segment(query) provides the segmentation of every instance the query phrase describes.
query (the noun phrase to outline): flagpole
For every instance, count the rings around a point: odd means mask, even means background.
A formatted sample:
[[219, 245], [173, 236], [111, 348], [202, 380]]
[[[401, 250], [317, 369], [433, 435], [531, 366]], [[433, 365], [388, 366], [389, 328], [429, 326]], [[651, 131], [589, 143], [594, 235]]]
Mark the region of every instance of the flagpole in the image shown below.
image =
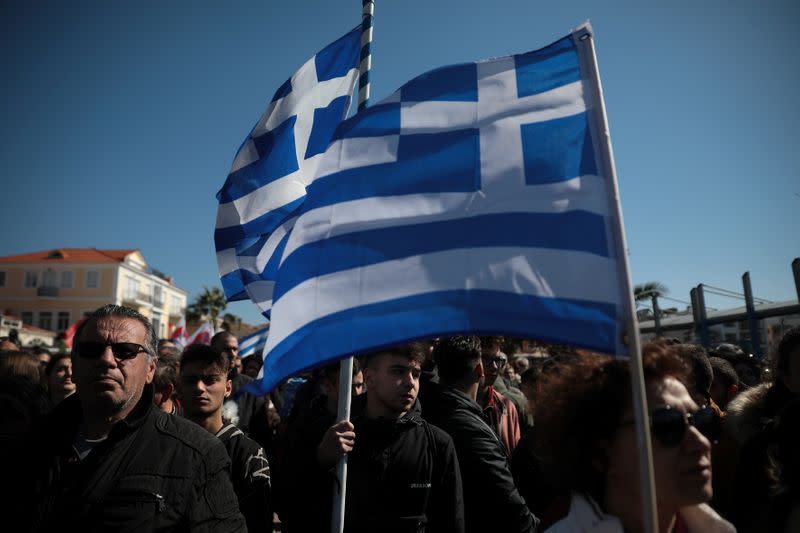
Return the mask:
[[615, 231], [613, 240], [619, 267], [621, 301], [626, 319], [625, 328], [622, 333], [627, 335], [627, 342], [621, 338], [616, 341], [621, 349], [627, 343], [630, 355], [630, 372], [634, 415], [636, 423], [640, 465], [640, 488], [642, 511], [642, 524], [646, 533], [658, 533], [657, 507], [652, 458], [652, 446], [649, 429], [650, 425], [646, 402], [646, 392], [642, 366], [641, 342], [635, 308], [624, 227], [618, 187], [616, 168], [611, 143], [610, 134], [591, 27], [588, 22], [572, 33], [581, 59], [581, 70], [589, 75], [590, 97], [593, 112], [590, 116], [602, 138], [596, 140], [603, 172], [610, 182], [609, 192], [611, 209], [611, 223]]
[[[362, 14], [361, 49], [359, 67], [358, 100], [358, 112], [366, 108], [370, 93], [371, 45], [373, 30], [374, 0], [362, 0]], [[332, 533], [343, 533], [344, 527], [347, 472], [347, 457], [345, 453], [338, 462], [336, 472], [337, 481], [333, 491], [333, 503], [331, 529]], [[350, 420], [352, 384], [353, 356], [350, 356], [340, 362], [339, 389], [337, 421]]]

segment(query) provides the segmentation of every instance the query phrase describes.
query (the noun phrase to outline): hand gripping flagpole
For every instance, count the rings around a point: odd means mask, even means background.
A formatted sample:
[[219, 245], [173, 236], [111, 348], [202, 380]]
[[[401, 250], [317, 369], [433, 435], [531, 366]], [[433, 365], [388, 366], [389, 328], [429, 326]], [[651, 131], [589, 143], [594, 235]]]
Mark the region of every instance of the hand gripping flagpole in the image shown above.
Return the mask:
[[[362, 19], [361, 48], [359, 68], [358, 101], [358, 112], [366, 108], [370, 92], [370, 78], [371, 58], [370, 46], [372, 41], [373, 25], [374, 0], [362, 0]], [[336, 477], [337, 481], [333, 491], [333, 507], [331, 529], [332, 533], [343, 533], [345, 512], [347, 470], [347, 455], [343, 455], [337, 465]], [[339, 389], [337, 421], [350, 420], [352, 384], [353, 357], [349, 356], [341, 361], [339, 381]]]
[[602, 169], [610, 184], [609, 191], [611, 211], [611, 224], [617, 257], [622, 306], [626, 320], [623, 334], [627, 336], [627, 342], [621, 338], [616, 341], [621, 349], [626, 343], [630, 356], [630, 372], [634, 415], [636, 423], [639, 454], [640, 488], [642, 511], [642, 525], [646, 533], [658, 533], [657, 506], [654, 481], [649, 417], [646, 405], [646, 396], [642, 365], [641, 343], [630, 275], [625, 234], [616, 173], [605, 106], [591, 27], [588, 22], [572, 33], [581, 61], [581, 70], [588, 77], [589, 94], [592, 110], [590, 120], [594, 125], [594, 131], [599, 132], [601, 137], [596, 141]]

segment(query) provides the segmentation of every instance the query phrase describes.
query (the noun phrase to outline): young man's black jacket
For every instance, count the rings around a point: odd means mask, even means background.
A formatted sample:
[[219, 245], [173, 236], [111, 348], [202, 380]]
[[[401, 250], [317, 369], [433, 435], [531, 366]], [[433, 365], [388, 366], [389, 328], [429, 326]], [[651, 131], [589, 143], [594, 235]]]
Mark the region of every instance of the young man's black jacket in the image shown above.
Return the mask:
[[273, 532], [273, 510], [271, 504], [270, 468], [263, 448], [256, 442], [245, 435], [240, 428], [233, 424], [225, 424], [216, 434], [225, 447], [231, 460], [231, 479], [239, 504], [240, 511], [245, 518], [248, 530], [252, 532]]
[[[345, 532], [464, 532], [464, 513], [461, 482], [456, 454], [450, 436], [420, 418], [418, 402], [411, 411], [399, 419], [370, 419], [362, 414], [353, 417], [356, 436], [354, 449], [348, 456], [348, 469], [345, 520]], [[288, 507], [293, 507], [295, 520], [293, 531], [326, 531], [330, 529], [332, 489], [335, 478], [334, 470], [325, 470], [317, 464], [313, 454], [321, 437], [320, 428], [313, 432], [315, 443], [305, 445], [306, 461], [295, 462], [290, 476], [293, 488]], [[310, 486], [322, 487], [313, 496], [301, 489]], [[297, 517], [305, 508], [305, 521], [299, 524]]]
[[96, 445], [82, 461], [72, 444], [84, 417], [77, 393], [63, 401], [36, 428], [24, 452], [25, 476], [17, 480], [19, 493], [28, 502], [18, 501], [29, 531], [48, 531], [74, 527], [81, 531], [175, 531], [230, 532], [247, 530], [228, 475], [230, 461], [222, 443], [198, 425], [154, 409], [152, 386], [146, 385], [140, 400], [128, 417], [114, 426], [106, 440]]
[[431, 423], [443, 429], [452, 437], [457, 454], [463, 483], [466, 527], [466, 532], [480, 532], [495, 531], [507, 533], [535, 532], [539, 521], [530, 511], [514, 483], [503, 444], [495, 433], [483, 420], [480, 406], [461, 392], [441, 385], [433, 397], [427, 398], [427, 403], [422, 405], [425, 418]]

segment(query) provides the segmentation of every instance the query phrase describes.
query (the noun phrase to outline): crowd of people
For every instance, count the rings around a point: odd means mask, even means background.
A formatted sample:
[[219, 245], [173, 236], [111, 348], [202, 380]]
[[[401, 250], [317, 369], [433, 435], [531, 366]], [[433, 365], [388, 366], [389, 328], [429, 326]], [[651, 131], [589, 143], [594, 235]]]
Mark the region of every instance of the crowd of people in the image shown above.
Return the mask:
[[[0, 437], [4, 476], [14, 488], [1, 500], [20, 531], [53, 531], [73, 526], [85, 531], [283, 531], [291, 533], [330, 531], [338, 461], [347, 455], [345, 532], [639, 532], [644, 526], [630, 369], [626, 360], [559, 346], [545, 346], [542, 356], [513, 355], [502, 337], [455, 336], [391, 347], [353, 359], [351, 419], [338, 421], [339, 362], [292, 378], [265, 396], [247, 387], [261, 370], [259, 357], [239, 358], [237, 337], [227, 332], [218, 333], [208, 345], [181, 346], [155, 337], [150, 320], [132, 309], [108, 304], [94, 312], [77, 330], [70, 353], [51, 354], [46, 349], [21, 347], [17, 338], [0, 338]], [[707, 350], [700, 346], [663, 338], [645, 345], [641, 354], [649, 416], [658, 528], [663, 532], [800, 532], [800, 327], [787, 331], [768, 364], [727, 343]]]

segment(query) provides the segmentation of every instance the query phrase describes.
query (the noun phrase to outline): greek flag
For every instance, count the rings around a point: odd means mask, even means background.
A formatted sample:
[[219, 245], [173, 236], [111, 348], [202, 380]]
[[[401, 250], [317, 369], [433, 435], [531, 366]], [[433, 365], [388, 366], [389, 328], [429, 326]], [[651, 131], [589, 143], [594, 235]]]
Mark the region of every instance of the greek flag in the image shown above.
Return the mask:
[[319, 164], [336, 128], [347, 113], [353, 89], [357, 79], [361, 36], [359, 27], [332, 43], [306, 62], [297, 72], [278, 89], [263, 115], [239, 148], [225, 183], [217, 195], [219, 204], [215, 233], [216, 252], [221, 283], [228, 301], [252, 299], [268, 317], [272, 300], [273, 282], [283, 240], [294, 221], [294, 212], [303, 202], [307, 187]]
[[325, 151], [281, 251], [272, 296], [272, 323], [265, 354], [263, 390], [271, 389], [287, 377], [314, 366], [418, 338], [465, 333], [496, 333], [575, 345], [602, 352], [625, 355], [620, 342], [624, 316], [619, 259], [616, 255], [616, 184], [602, 171], [611, 153], [598, 128], [600, 85], [582, 38], [592, 32], [588, 24], [542, 50], [487, 61], [442, 67], [415, 78], [383, 101], [342, 122]]
[[239, 357], [242, 358], [254, 355], [258, 357], [262, 357], [269, 331], [269, 324], [267, 326], [249, 335], [239, 339]]

